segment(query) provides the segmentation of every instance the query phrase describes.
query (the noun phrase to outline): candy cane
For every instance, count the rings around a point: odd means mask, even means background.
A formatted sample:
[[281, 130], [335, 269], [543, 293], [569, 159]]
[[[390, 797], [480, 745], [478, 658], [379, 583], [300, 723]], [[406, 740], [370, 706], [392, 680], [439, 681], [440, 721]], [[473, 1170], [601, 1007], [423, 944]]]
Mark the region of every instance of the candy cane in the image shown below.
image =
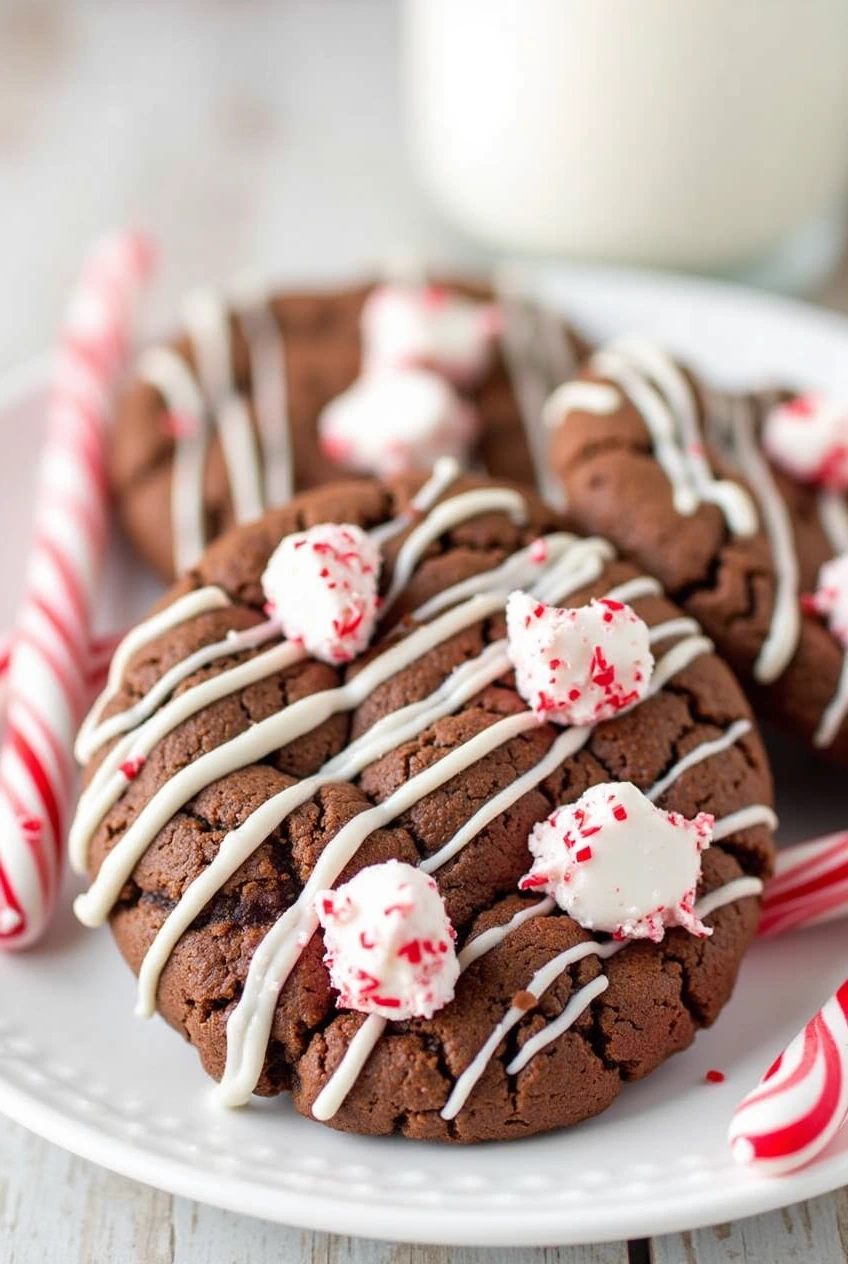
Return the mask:
[[0, 947], [28, 946], [42, 933], [52, 912], [62, 871], [62, 852], [73, 777], [71, 742], [88, 698], [88, 671], [92, 607], [105, 549], [107, 516], [104, 444], [110, 398], [129, 347], [132, 310], [151, 263], [149, 246], [140, 236], [126, 233], [103, 242], [86, 261], [63, 331], [47, 419], [47, 431], [37, 485], [35, 536], [29, 560], [24, 598], [14, 633], [8, 664], [7, 729], [0, 754]]
[[765, 887], [759, 933], [761, 937], [773, 937], [793, 930], [827, 921], [848, 914], [848, 831], [841, 831], [778, 851], [775, 876]]
[[848, 983], [847, 979], [772, 1064], [757, 1087], [743, 1099], [733, 1116], [729, 1136], [732, 1155], [739, 1164], [767, 1174], [779, 1175], [799, 1168], [819, 1155], [840, 1129], [848, 1116]]

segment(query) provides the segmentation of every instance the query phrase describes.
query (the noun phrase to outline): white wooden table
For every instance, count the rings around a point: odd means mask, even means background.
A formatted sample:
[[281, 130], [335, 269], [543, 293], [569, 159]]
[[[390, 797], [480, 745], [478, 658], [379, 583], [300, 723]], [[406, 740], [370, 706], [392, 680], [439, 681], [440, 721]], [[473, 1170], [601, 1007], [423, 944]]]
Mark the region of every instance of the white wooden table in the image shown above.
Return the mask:
[[[151, 322], [166, 322], [185, 288], [211, 278], [343, 270], [408, 246], [424, 255], [468, 257], [473, 253], [423, 206], [404, 163], [396, 79], [396, 10], [388, 0], [145, 0], [4, 0], [0, 5], [0, 321], [0, 372], [48, 345], [83, 243], [110, 224], [137, 222], [151, 229], [162, 250], [162, 278], [152, 304]], [[824, 1264], [848, 1258], [848, 1197], [845, 1192], [743, 1223], [641, 1243], [541, 1250], [474, 1251], [382, 1244], [291, 1230], [218, 1211], [135, 1184], [64, 1153], [0, 1120], [0, 1261], [4, 1264], [232, 1264], [307, 1261], [323, 1264], [466, 1264], [483, 1259], [494, 1264], [704, 1264], [725, 1261], [770, 1264], [814, 1259]], [[847, 309], [844, 272], [825, 298]]]

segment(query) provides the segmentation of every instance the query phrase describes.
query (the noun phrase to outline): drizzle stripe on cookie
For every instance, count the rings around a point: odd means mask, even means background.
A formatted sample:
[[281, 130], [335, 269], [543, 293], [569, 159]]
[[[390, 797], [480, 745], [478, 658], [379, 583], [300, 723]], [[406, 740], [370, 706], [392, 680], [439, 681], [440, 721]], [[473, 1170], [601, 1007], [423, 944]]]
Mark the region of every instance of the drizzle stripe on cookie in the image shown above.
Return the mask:
[[[454, 1087], [441, 1113], [443, 1120], [456, 1118], [505, 1035], [520, 1022], [527, 1012], [512, 1005], [496, 1026], [476, 1056], [455, 1082]], [[541, 1048], [564, 1033], [608, 985], [607, 976], [601, 975], [570, 999], [561, 1015], [528, 1041], [507, 1068], [507, 1074], [517, 1074]], [[592, 941], [580, 943], [558, 955], [536, 971], [525, 990], [538, 998], [570, 967], [588, 956], [596, 956], [603, 960], [611, 958], [627, 946], [627, 941], [610, 941], [603, 943]], [[764, 885], [759, 878], [748, 877], [737, 879], [707, 896], [696, 904], [696, 914], [703, 919], [724, 904], [761, 893]]]

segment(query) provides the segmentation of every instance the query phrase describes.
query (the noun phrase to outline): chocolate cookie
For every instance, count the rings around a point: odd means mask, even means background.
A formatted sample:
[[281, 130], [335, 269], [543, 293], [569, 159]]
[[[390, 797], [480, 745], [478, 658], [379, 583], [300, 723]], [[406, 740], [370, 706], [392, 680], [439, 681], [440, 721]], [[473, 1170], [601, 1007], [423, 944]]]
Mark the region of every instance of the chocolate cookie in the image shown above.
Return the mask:
[[[355, 480], [316, 489], [219, 539], [118, 651], [106, 691], [79, 735], [86, 782], [71, 836], [71, 860], [92, 882], [75, 907], [86, 925], [108, 923], [139, 983], [139, 1012], [158, 1011], [194, 1045], [227, 1104], [290, 1091], [297, 1109], [348, 1131], [467, 1142], [523, 1136], [577, 1122], [607, 1108], [625, 1082], [649, 1073], [717, 1018], [759, 921], [759, 890], [772, 865], [771, 782], [764, 752], [739, 685], [696, 626], [602, 540], [574, 538], [531, 492], [453, 474], [443, 463], [433, 479]], [[418, 930], [369, 972], [354, 955], [377, 948], [372, 921], [407, 917], [409, 907], [357, 906], [351, 878], [384, 892], [400, 880], [391, 860], [426, 872], [429, 906], [411, 910]], [[543, 698], [533, 696], [536, 647], [586, 633], [587, 621], [625, 627], [626, 636], [599, 641], [587, 662], [546, 659]], [[649, 907], [603, 911], [654, 865], [667, 835]], [[568, 853], [573, 873], [557, 872], [545, 848], [568, 820], [580, 838]], [[683, 861], [696, 867], [669, 899], [663, 890]], [[605, 887], [602, 869], [623, 845], [621, 872]], [[569, 699], [589, 709], [579, 725], [566, 726]], [[558, 699], [557, 723], [546, 722], [547, 690]], [[510, 656], [523, 663], [517, 686]], [[375, 553], [383, 565], [377, 597]], [[565, 616], [546, 603], [578, 608]]]
[[[567, 494], [569, 515], [579, 529], [606, 535], [624, 555], [657, 576], [671, 597], [696, 618], [746, 685], [758, 709], [788, 733], [797, 736], [843, 766], [848, 766], [848, 640], [838, 618], [822, 619], [832, 610], [824, 596], [803, 599], [822, 587], [821, 567], [848, 548], [848, 497], [828, 483], [833, 460], [802, 481], [767, 457], [761, 443], [762, 428], [781, 398], [776, 394], [733, 396], [709, 390], [653, 343], [626, 338], [594, 354], [577, 378], [554, 393], [545, 413], [553, 432], [550, 458]], [[806, 446], [816, 437], [808, 429]]]
[[120, 519], [132, 542], [163, 576], [172, 577], [196, 562], [204, 546], [236, 522], [250, 521], [270, 506], [287, 503], [293, 493], [352, 473], [386, 475], [413, 468], [428, 471], [439, 454], [477, 459], [495, 476], [535, 482], [551, 496], [559, 493], [548, 471], [539, 419], [545, 396], [574, 370], [587, 345], [557, 317], [502, 286], [495, 295], [490, 286], [451, 282], [442, 285], [362, 284], [345, 290], [281, 293], [259, 303], [230, 310], [216, 294], [193, 295], [186, 303], [186, 332], [167, 345], [144, 350], [119, 408], [111, 446], [110, 475]]

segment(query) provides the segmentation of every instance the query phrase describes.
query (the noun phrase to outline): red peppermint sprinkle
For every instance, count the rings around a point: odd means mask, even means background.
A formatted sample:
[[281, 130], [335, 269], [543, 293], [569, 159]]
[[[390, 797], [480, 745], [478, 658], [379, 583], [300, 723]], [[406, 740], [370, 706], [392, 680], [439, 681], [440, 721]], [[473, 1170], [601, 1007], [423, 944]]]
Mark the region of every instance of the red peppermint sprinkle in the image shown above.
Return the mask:
[[801, 395], [783, 405], [784, 411], [796, 418], [807, 418], [815, 414], [817, 403], [815, 395]]
[[721, 1071], [717, 1069], [709, 1069], [705, 1075], [705, 1080], [710, 1083], [723, 1083], [726, 1078], [725, 1074]]
[[422, 959], [422, 943], [418, 940], [410, 940], [399, 947], [397, 951], [397, 956], [406, 958], [410, 964], [415, 965], [420, 963]]
[[135, 758], [126, 760], [120, 765], [120, 771], [127, 780], [131, 781], [135, 779], [143, 767], [146, 761], [145, 756], [139, 756]]
[[[584, 863], [592, 858], [592, 851], [591, 847], [587, 845], [575, 852], [574, 858], [577, 863]], [[593, 830], [592, 832], [597, 832]]]
[[618, 821], [623, 821], [627, 819], [627, 812], [624, 806], [620, 804], [618, 804], [613, 807], [613, 817]]
[[198, 432], [198, 419], [191, 414], [174, 410], [167, 410], [162, 415], [161, 421], [162, 427], [166, 434], [175, 439], [189, 438]]

